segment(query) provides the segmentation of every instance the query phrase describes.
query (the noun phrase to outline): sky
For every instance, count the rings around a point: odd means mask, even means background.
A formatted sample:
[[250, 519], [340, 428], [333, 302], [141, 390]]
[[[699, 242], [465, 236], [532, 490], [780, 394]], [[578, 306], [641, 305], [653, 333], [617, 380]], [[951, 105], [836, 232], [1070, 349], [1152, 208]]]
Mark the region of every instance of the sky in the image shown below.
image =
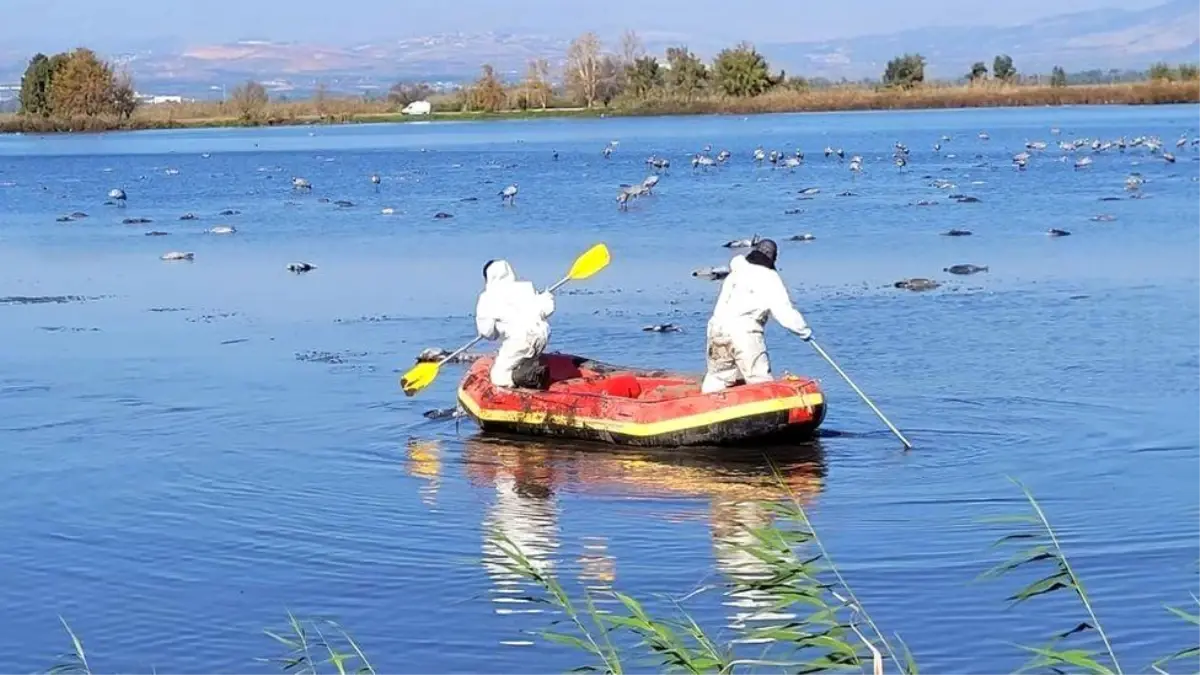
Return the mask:
[[382, 40], [458, 31], [477, 32], [492, 30], [569, 37], [589, 29], [612, 36], [629, 27], [648, 37], [654, 34], [727, 43], [745, 39], [757, 42], [795, 42], [894, 32], [911, 28], [956, 24], [997, 25], [1025, 24], [1047, 16], [1107, 7], [1138, 9], [1162, 4], [1164, 0], [914, 0], [839, 0], [835, 2], [807, 2], [803, 0], [603, 0], [356, 0], [342, 4], [317, 0], [0, 0], [0, 48], [49, 51], [84, 45], [106, 50], [122, 50], [152, 43], [187, 46], [256, 38], [344, 46]]

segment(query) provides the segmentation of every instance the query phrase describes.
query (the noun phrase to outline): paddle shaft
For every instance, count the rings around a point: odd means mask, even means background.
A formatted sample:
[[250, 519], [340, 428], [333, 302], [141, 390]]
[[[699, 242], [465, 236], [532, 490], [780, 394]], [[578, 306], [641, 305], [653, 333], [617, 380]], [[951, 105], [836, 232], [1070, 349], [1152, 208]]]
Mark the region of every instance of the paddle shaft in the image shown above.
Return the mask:
[[445, 357], [437, 363], [439, 368], [456, 357], [472, 347], [484, 339], [482, 335], [479, 335], [467, 344]]
[[912, 445], [904, 436], [873, 403], [867, 396], [849, 377], [823, 349], [814, 339], [807, 340], [814, 348], [841, 376], [851, 387], [903, 443], [907, 449], [911, 449]]

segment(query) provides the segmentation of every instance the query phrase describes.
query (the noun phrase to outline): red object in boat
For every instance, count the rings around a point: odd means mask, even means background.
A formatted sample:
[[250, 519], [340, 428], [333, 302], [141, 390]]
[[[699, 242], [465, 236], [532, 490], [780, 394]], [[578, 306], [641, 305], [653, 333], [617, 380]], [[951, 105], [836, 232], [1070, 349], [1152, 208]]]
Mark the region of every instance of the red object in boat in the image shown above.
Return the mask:
[[824, 420], [825, 404], [822, 390], [815, 380], [791, 376], [765, 383], [736, 386], [717, 393], [702, 395], [698, 378], [668, 372], [615, 366], [567, 354], [543, 354], [541, 361], [548, 367], [550, 384], [547, 390], [495, 387], [488, 377], [493, 357], [484, 357], [473, 363], [460, 385], [457, 397], [462, 408], [486, 431], [575, 438], [627, 445], [652, 446], [723, 445], [781, 437], [810, 437]]

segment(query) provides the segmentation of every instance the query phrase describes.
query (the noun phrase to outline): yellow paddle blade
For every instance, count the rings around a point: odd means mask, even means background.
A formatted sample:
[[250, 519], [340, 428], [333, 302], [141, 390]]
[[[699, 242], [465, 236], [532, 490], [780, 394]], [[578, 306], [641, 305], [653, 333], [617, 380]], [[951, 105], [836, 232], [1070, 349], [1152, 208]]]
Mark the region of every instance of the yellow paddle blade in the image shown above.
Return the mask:
[[575, 280], [586, 279], [604, 268], [610, 261], [609, 252], [605, 244], [601, 243], [594, 246], [576, 259], [568, 275], [570, 279]]
[[421, 362], [405, 373], [401, 379], [401, 386], [404, 392], [408, 396], [412, 396], [432, 383], [439, 371], [439, 364], [436, 362]]

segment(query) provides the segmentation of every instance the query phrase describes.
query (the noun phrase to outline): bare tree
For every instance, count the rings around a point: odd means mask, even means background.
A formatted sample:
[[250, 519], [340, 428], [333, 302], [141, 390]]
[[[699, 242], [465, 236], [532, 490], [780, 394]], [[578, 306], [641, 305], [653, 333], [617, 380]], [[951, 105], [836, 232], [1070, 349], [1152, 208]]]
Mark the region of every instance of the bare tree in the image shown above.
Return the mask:
[[644, 45], [639, 35], [634, 30], [628, 30], [623, 33], [621, 43], [621, 66], [626, 67], [631, 66], [639, 59], [646, 55], [646, 51]]
[[543, 58], [529, 61], [523, 96], [527, 106], [538, 106], [544, 111], [548, 106], [550, 87], [548, 79], [549, 64]]
[[569, 47], [567, 62], [567, 76], [568, 86], [575, 95], [589, 108], [593, 107], [597, 97], [597, 90], [600, 78], [601, 54], [601, 44], [599, 39], [593, 32], [588, 32], [573, 41]]
[[234, 89], [231, 96], [230, 101], [242, 120], [247, 121], [255, 121], [261, 114], [269, 102], [269, 95], [261, 83], [250, 80]]

